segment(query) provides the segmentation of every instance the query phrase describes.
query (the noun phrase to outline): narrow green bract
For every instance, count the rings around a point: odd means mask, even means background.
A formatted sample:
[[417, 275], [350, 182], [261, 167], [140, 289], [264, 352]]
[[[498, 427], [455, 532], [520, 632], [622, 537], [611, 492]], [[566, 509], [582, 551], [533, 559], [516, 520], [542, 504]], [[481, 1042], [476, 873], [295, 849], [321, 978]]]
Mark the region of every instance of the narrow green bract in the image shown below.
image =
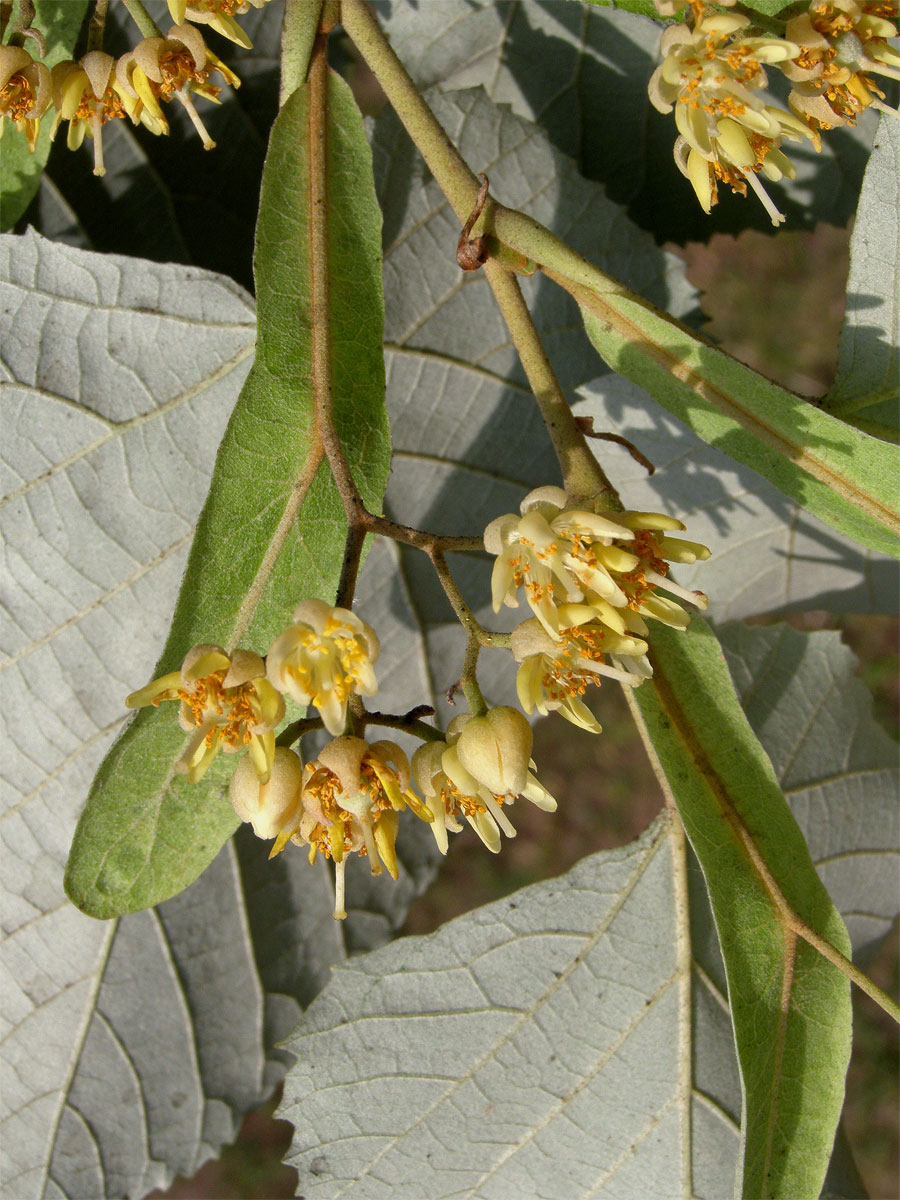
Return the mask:
[[[757, 374], [748, 367], [682, 329], [641, 302], [622, 296], [602, 297], [628, 319], [639, 337], [629, 341], [599, 316], [582, 307], [585, 328], [596, 349], [614, 370], [643, 388], [705, 441], [756, 471], [822, 521], [866, 546], [900, 558], [896, 452], [891, 446], [839, 420]], [[700, 393], [704, 389], [718, 394], [716, 404]], [[681, 373], [690, 373], [690, 383], [672, 373], [676, 366]]]
[[[208, 642], [231, 648], [238, 644], [264, 654], [302, 597], [334, 598], [341, 568], [346, 525], [342, 504], [315, 438], [310, 345], [310, 286], [306, 88], [301, 88], [286, 103], [273, 127], [262, 185], [255, 260], [259, 319], [257, 355], [220, 447], [209, 495], [199, 522], [167, 644], [155, 675], [177, 669], [190, 646]], [[237, 823], [224, 792], [236, 759], [221, 755], [201, 783], [189, 786], [172, 769], [185, 741], [172, 703], [139, 712], [101, 766], [76, 832], [67, 868], [66, 889], [74, 903], [93, 916], [108, 917], [149, 906], [183, 889], [207, 866]], [[381, 285], [381, 217], [375, 196], [370, 154], [358, 110], [347, 86], [334, 75], [329, 80], [328, 124], [330, 321], [334, 404], [338, 429], [357, 484], [369, 509], [379, 510], [390, 462], [382, 345], [384, 312]]]
[[742, 1126], [743, 1173], [738, 1195], [793, 1200], [819, 1197], [840, 1115], [851, 1036], [849, 981], [814, 949], [791, 932], [759, 865], [761, 859], [792, 911], [846, 956], [851, 952], [846, 929], [814, 869], [805, 840], [776, 781], [772, 766], [745, 718], [718, 644], [708, 625], [695, 617], [688, 635], [654, 627], [655, 687], [645, 684], [635, 694], [691, 842], [705, 874], [725, 965], [744, 1099]]

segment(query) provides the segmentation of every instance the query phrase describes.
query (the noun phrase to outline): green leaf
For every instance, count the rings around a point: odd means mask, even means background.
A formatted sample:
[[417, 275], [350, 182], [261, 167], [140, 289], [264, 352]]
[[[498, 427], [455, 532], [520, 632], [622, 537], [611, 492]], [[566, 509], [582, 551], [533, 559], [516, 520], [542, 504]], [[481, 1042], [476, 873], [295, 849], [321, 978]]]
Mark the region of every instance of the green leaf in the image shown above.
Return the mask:
[[877, 943], [888, 934], [900, 906], [896, 885], [900, 853], [900, 769], [896, 742], [874, 717], [872, 693], [858, 676], [859, 662], [837, 632], [801, 633], [785, 624], [763, 627], [734, 622], [720, 630], [720, 640], [738, 696], [748, 720], [767, 753], [779, 783], [803, 832], [820, 877], [845, 920], [855, 953]]
[[[187, 649], [199, 642], [250, 646], [263, 654], [301, 597], [333, 599], [340, 571], [346, 527], [343, 509], [314, 433], [313, 395], [310, 374], [310, 281], [307, 143], [308, 99], [305, 87], [291, 97], [274, 125], [263, 179], [256, 249], [259, 326], [257, 356], [222, 442], [208, 499], [200, 519], [169, 638], [156, 674], [177, 669]], [[201, 785], [188, 786], [173, 770], [184, 741], [171, 705], [140, 712], [101, 766], [75, 834], [65, 884], [71, 900], [91, 915], [105, 917], [149, 906], [185, 888], [211, 860], [237, 823], [223, 792], [232, 764], [218, 759]], [[345, 83], [332, 75], [328, 92], [329, 239], [333, 391], [336, 417], [349, 462], [367, 505], [379, 508], [391, 456], [384, 401], [380, 227], [368, 149], [359, 112]]]
[[833, 612], [869, 611], [893, 614], [900, 585], [900, 563], [865, 550], [821, 523], [754, 472], [698, 438], [689, 428], [655, 404], [643, 390], [618, 375], [607, 375], [581, 388], [574, 406], [578, 416], [591, 418], [594, 429], [614, 432], [639, 448], [657, 468], [652, 477], [622, 446], [604, 441], [592, 441], [592, 450], [609, 478], [614, 479], [626, 506], [639, 511], [664, 512], [685, 520], [691, 538], [711, 548], [711, 560], [678, 568], [678, 582], [689, 588], [701, 588], [710, 598], [710, 615], [717, 624], [763, 613], [818, 608]]
[[838, 373], [833, 387], [822, 403], [828, 410], [844, 415], [893, 401], [879, 413], [863, 412], [865, 420], [881, 419], [896, 439], [897, 400], [900, 395], [900, 264], [896, 250], [900, 241], [900, 130], [896, 118], [882, 113], [875, 142], [866, 172], [851, 241], [851, 259], [844, 324], [840, 335]]
[[625, 296], [607, 284], [603, 289], [572, 287], [580, 300], [586, 331], [603, 359], [619, 373], [639, 385], [705, 441], [752, 468], [817, 517], [866, 546], [900, 558], [900, 518], [896, 496], [896, 453], [890, 446], [805, 402], [703, 341], [635, 297]]
[[780, 790], [772, 765], [753, 733], [742, 710], [717, 640], [704, 622], [695, 618], [688, 635], [654, 628], [655, 683], [634, 693], [707, 883], [724, 961], [744, 1095], [742, 1195], [757, 1197], [817, 1196], [822, 1186], [841, 1109], [851, 1033], [850, 983], [796, 932], [791, 913], [847, 956], [851, 950], [846, 928], [816, 874], [806, 842]]
[[[50, 134], [54, 113], [51, 106], [43, 120], [34, 153], [29, 153], [25, 137], [7, 122], [0, 157], [0, 230], [7, 230], [17, 222], [27, 208], [38, 188], [51, 148]], [[88, 6], [88, 0], [35, 0], [35, 13], [32, 25], [43, 33], [45, 38], [45, 54], [41, 61], [49, 68], [72, 55]], [[37, 44], [31, 39], [25, 39], [25, 45], [34, 58], [38, 56]]]

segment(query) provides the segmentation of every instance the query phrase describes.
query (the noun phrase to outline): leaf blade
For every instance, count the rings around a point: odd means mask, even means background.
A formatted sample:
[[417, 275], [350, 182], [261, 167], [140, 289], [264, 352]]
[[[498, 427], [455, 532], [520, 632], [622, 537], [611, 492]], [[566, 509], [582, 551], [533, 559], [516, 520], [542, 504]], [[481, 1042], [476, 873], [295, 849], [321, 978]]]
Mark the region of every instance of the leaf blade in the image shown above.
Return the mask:
[[[309, 228], [307, 177], [308, 96], [305, 88], [294, 93], [274, 124], [263, 184], [257, 247], [259, 322], [257, 357], [225, 433], [158, 675], [177, 668], [189, 647], [203, 641], [234, 647], [240, 640], [262, 650], [287, 622], [298, 599], [311, 595], [334, 599], [347, 523], [316, 434], [310, 373]], [[76, 832], [66, 878], [67, 893], [81, 909], [101, 918], [150, 906], [185, 887], [213, 857], [238, 823], [223, 793], [230, 769], [218, 760], [201, 785], [189, 785], [173, 771], [183, 739], [172, 712], [161, 708], [141, 711], [103, 763]], [[359, 113], [345, 84], [333, 75], [329, 82], [329, 175], [332, 353], [336, 419], [351, 466], [367, 505], [379, 507], [389, 464], [382, 349], [383, 307], [380, 278], [380, 213], [375, 200], [370, 157]]]
[[799, 399], [650, 309], [634, 297], [592, 295], [577, 285], [586, 329], [598, 352], [617, 372], [643, 388], [706, 442], [722, 449], [737, 461], [750, 466], [819, 519], [864, 545], [899, 558], [897, 535], [900, 519], [895, 497], [896, 457], [892, 447]]
[[851, 951], [845, 927], [814, 870], [805, 841], [780, 791], [771, 764], [747, 724], [713, 633], [696, 618], [686, 638], [655, 630], [654, 691], [639, 689], [635, 697], [667, 777], [693, 847], [704, 870], [724, 959], [744, 1093], [742, 1194], [771, 1197], [818, 1195], [825, 1175], [843, 1099], [844, 1076], [849, 1058], [851, 1017], [849, 983], [797, 934], [783, 908], [783, 903], [843, 953]]

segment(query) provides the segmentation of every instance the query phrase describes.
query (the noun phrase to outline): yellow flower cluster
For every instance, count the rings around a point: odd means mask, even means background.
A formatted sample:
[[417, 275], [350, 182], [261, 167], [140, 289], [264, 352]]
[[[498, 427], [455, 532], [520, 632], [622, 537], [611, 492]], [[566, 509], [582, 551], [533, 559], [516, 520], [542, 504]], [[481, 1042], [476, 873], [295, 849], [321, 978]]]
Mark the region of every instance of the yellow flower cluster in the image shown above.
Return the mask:
[[[175, 768], [193, 784], [201, 779], [221, 749], [230, 754], [248, 750], [233, 775], [229, 791], [235, 812], [259, 837], [276, 839], [270, 856], [280, 853], [289, 842], [308, 847], [311, 862], [319, 853], [334, 862], [336, 875], [335, 917], [345, 917], [344, 876], [346, 858], [354, 852], [368, 857], [373, 875], [386, 868], [395, 879], [399, 873], [395, 848], [399, 812], [408, 809], [430, 825], [441, 852], [447, 852], [449, 831], [460, 831], [459, 816], [466, 818], [492, 852], [499, 850], [501, 830], [512, 837], [516, 832], [504, 810], [520, 794], [550, 812], [557, 804], [532, 773], [530, 724], [522, 714], [508, 706], [491, 709], [481, 716], [461, 715], [452, 722], [442, 740], [438, 732], [414, 754], [412, 769], [404, 750], [390, 741], [369, 742], [344, 732], [350, 695], [373, 695], [377, 688], [372, 666], [378, 655], [378, 641], [372, 629], [348, 610], [309, 599], [296, 607], [293, 624], [274, 640], [265, 661], [254, 652], [242, 649], [229, 653], [217, 645], [197, 645], [187, 655], [179, 671], [167, 673], [126, 698], [127, 707], [138, 708], [177, 700], [180, 725], [190, 735]], [[284, 693], [300, 704], [315, 704], [328, 731], [337, 735], [304, 767], [297, 752], [275, 743], [275, 729], [285, 716]], [[410, 786], [413, 773], [425, 800]]]
[[276, 838], [269, 857], [279, 854], [289, 842], [308, 847], [310, 863], [320, 854], [335, 863], [335, 919], [346, 918], [345, 869], [348, 856], [354, 852], [368, 858], [373, 876], [386, 869], [395, 880], [399, 872], [395, 845], [401, 811], [408, 809], [429, 824], [441, 853], [447, 853], [448, 831], [457, 832], [462, 828], [457, 818], [464, 817], [491, 851], [499, 851], [501, 830], [511, 837], [516, 833], [503, 808], [521, 794], [545, 810], [555, 811], [556, 802], [531, 773], [531, 728], [521, 712], [502, 706], [476, 718], [467, 713], [451, 722], [446, 741], [427, 741], [413, 756], [412, 772], [425, 800], [412, 789], [410, 764], [402, 748], [390, 741], [369, 742], [348, 734], [333, 739], [304, 767], [294, 750], [277, 747], [270, 777], [262, 782], [246, 758], [232, 777], [230, 792], [234, 810], [262, 838]]
[[[429, 824], [440, 852], [447, 853], [449, 835], [469, 824], [491, 853], [500, 850], [501, 835], [516, 836], [508, 808], [521, 796], [545, 811], [555, 811], [557, 802], [534, 774], [531, 725], [521, 711], [505, 705], [459, 714], [443, 732], [406, 718], [376, 718], [419, 734], [423, 741], [410, 762], [402, 747], [386, 739], [370, 743], [346, 728], [351, 697], [375, 695], [379, 641], [373, 629], [349, 610], [309, 598], [295, 608], [292, 624], [273, 640], [265, 660], [253, 651], [201, 644], [190, 651], [178, 671], [164, 675], [126, 698], [134, 709], [171, 700], [179, 702], [179, 722], [189, 736], [176, 767], [191, 783], [201, 779], [219, 752], [248, 751], [231, 777], [230, 794], [234, 811], [260, 838], [275, 839], [270, 858], [290, 843], [307, 848], [311, 862], [320, 854], [335, 864], [335, 918], [346, 917], [345, 864], [352, 853], [367, 857], [373, 874], [398, 875], [396, 844], [400, 813], [407, 810]], [[491, 522], [484, 534], [485, 547], [496, 556], [492, 579], [493, 607], [517, 606], [521, 587], [535, 615], [510, 634], [510, 648], [520, 664], [516, 688], [524, 711], [557, 712], [581, 727], [599, 733], [600, 727], [581, 698], [588, 685], [607, 675], [633, 687], [652, 674], [647, 655], [648, 618], [683, 630], [690, 620], [679, 599], [704, 608], [706, 597], [678, 586], [669, 575], [669, 562], [690, 563], [709, 557], [707, 547], [668, 535], [683, 524], [658, 513], [595, 511], [594, 506], [572, 507], [562, 489], [543, 486], [525, 497], [518, 516], [510, 513]], [[307, 764], [290, 745], [276, 745], [275, 730], [286, 714], [285, 695], [301, 706], [314, 705], [332, 740]]]
[[884, 108], [884, 93], [871, 76], [878, 74], [892, 78], [900, 78], [900, 52], [887, 43], [898, 36], [897, 5], [883, 0], [814, 0], [807, 12], [793, 18], [787, 24], [786, 35], [801, 48], [797, 57], [781, 68], [794, 87], [789, 96], [790, 107], [814, 128], [825, 130], [855, 123], [859, 114], [870, 106]]
[[676, 162], [691, 183], [706, 213], [716, 203], [718, 182], [725, 182], [734, 190], [746, 195], [748, 183], [761, 200], [775, 226], [784, 220], [759, 181], [759, 173], [773, 181], [794, 177], [795, 170], [780, 148], [783, 140], [815, 140], [806, 124], [793, 115], [765, 102], [766, 64], [780, 64], [799, 55], [799, 46], [780, 38], [746, 36], [751, 20], [734, 14], [712, 13], [697, 21], [691, 29], [681, 23], [665, 30], [660, 47], [665, 58], [649, 80], [649, 99], [662, 113], [674, 110], [679, 136], [675, 145]]
[[94, 141], [94, 174], [105, 175], [102, 140], [103, 126], [113, 120], [128, 118], [156, 135], [168, 134], [169, 126], [162, 106], [175, 99], [183, 106], [207, 150], [215, 145], [196, 109], [194, 95], [218, 103], [221, 86], [210, 81], [214, 73], [235, 89], [241, 81], [206, 45], [196, 24], [204, 24], [247, 49], [252, 43], [234, 18], [252, 6], [260, 8], [268, 0], [167, 0], [175, 23], [164, 36], [145, 38], [118, 60], [100, 50], [91, 50], [77, 61], [61, 61], [51, 71], [21, 46], [0, 46], [0, 131], [8, 117], [34, 151], [42, 118], [53, 112], [52, 137], [64, 121], [68, 124], [67, 147], [77, 150], [87, 136]]
[[254, 768], [261, 782], [268, 781], [275, 749], [274, 730], [285, 715], [284, 694], [303, 706], [311, 704], [319, 709], [325, 727], [334, 735], [344, 730], [349, 699], [352, 694], [373, 695], [377, 688], [373, 668], [379, 649], [375, 633], [352, 612], [311, 598], [296, 607], [293, 624], [274, 641], [265, 660], [250, 650], [237, 650], [230, 654], [217, 645], [199, 645], [188, 653], [179, 671], [164, 675], [126, 698], [126, 707], [139, 708], [169, 700], [180, 700], [180, 723], [193, 735], [177, 766], [193, 783], [201, 778], [221, 748], [231, 753], [249, 747]]
[[[873, 73], [900, 79], [900, 53], [887, 43], [898, 35], [896, 4], [883, 0], [813, 0], [807, 12], [792, 17], [786, 24], [785, 37], [749, 36], [750, 18], [707, 7], [702, 0], [690, 0], [688, 22], [666, 28], [661, 41], [662, 62], [649, 81], [649, 98], [660, 112], [674, 112], [679, 135], [675, 144], [675, 159], [707, 213], [716, 202], [719, 182], [744, 195], [751, 186], [776, 226], [785, 219], [766, 192], [760, 176], [774, 182], [795, 176], [795, 169], [781, 149], [782, 142], [808, 140], [820, 150], [820, 131], [855, 123], [858, 114], [870, 106], [884, 108], [884, 94], [873, 79]], [[790, 113], [770, 102], [766, 66], [780, 70], [794, 85], [789, 97]], [[671, 0], [655, 0], [662, 15], [674, 15]]]
[[685, 529], [680, 521], [658, 513], [604, 511], [569, 507], [566, 495], [560, 488], [543, 487], [528, 493], [520, 507], [520, 515], [508, 514], [493, 521], [484, 532], [485, 548], [496, 557], [492, 575], [493, 607], [497, 612], [503, 604], [516, 608], [520, 586], [535, 615], [512, 632], [511, 648], [520, 665], [517, 680], [518, 697], [526, 713], [555, 711], [581, 727], [597, 732], [601, 729], [580, 696], [604, 674], [634, 687], [652, 673], [647, 656], [648, 617], [682, 630], [689, 623], [689, 615], [673, 596], [704, 609], [708, 602], [702, 592], [689, 592], [674, 582], [669, 573], [669, 562], [689, 564], [710, 557], [705, 545], [669, 536], [670, 531]]

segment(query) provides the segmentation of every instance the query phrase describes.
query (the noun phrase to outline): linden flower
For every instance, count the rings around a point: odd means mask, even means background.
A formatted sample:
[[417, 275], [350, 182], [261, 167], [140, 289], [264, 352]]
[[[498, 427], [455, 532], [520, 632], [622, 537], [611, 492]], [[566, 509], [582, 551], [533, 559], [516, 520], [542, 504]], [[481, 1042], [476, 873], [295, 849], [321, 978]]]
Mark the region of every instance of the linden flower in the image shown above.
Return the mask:
[[725, 182], [743, 195], [749, 182], [776, 226], [784, 220], [758, 180], [758, 172], [777, 182], [783, 176], [794, 177], [794, 169], [779, 147], [783, 139], [817, 141], [806, 125], [791, 115], [765, 103], [759, 92], [768, 83], [763, 64], [783, 63], [800, 53], [797, 44], [779, 38], [742, 36], [750, 19], [730, 14], [717, 14], [702, 19], [693, 30], [681, 23], [664, 31], [660, 46], [665, 58], [649, 81], [650, 100], [660, 112], [674, 112], [680, 136], [675, 147], [676, 162], [692, 184], [705, 212], [717, 201], [717, 181]]
[[349, 696], [354, 693], [371, 697], [378, 690], [373, 667], [379, 653], [379, 642], [373, 630], [350, 610], [331, 606], [318, 599], [310, 599], [299, 603], [293, 614], [294, 624], [274, 641], [267, 656], [267, 672], [270, 683], [280, 692], [287, 693], [300, 706], [312, 704], [319, 710], [326, 728], [333, 736], [342, 733], [345, 725]]
[[126, 707], [138, 708], [168, 700], [180, 700], [179, 722], [184, 730], [193, 734], [175, 769], [186, 776], [189, 783], [197, 782], [205, 773], [220, 750], [233, 754], [248, 749], [253, 768], [262, 783], [269, 779], [275, 751], [274, 730], [285, 714], [284, 700], [265, 679], [265, 665], [259, 655], [247, 650], [237, 650], [230, 656], [220, 646], [202, 644], [189, 651], [180, 670], [159, 678], [125, 698]]
[[132, 51], [120, 58], [116, 66], [116, 78], [121, 91], [139, 105], [137, 115], [156, 132], [167, 134], [169, 128], [160, 103], [177, 99], [184, 108], [207, 150], [213, 149], [215, 145], [196, 109], [192, 97], [193, 92], [218, 104], [221, 87], [208, 82], [213, 70], [235, 89], [240, 86], [240, 78], [206, 47], [201, 33], [189, 23], [171, 26], [165, 38], [143, 38]]
[[600, 515], [587, 510], [566, 508], [567, 498], [562, 489], [548, 486], [536, 489], [527, 495], [520, 505], [521, 518], [509, 513], [492, 521], [485, 530], [484, 543], [488, 552], [497, 556], [492, 573], [492, 599], [495, 613], [504, 605], [518, 607], [517, 590], [523, 585], [529, 605], [548, 632], [555, 637], [559, 629], [558, 604], [582, 601], [589, 590], [598, 605], [623, 606], [628, 599], [614, 580], [611, 572], [634, 569], [638, 560], [614, 542], [631, 540], [633, 533], [612, 513]]
[[[382, 862], [394, 880], [399, 876], [395, 847], [399, 811], [408, 807], [421, 819], [431, 822], [432, 814], [410, 788], [409, 762], [400, 747], [388, 740], [369, 744], [355, 736], [340, 736], [327, 744], [316, 759], [306, 765], [302, 794], [303, 815], [297, 832], [289, 836], [296, 844], [309, 844], [311, 863], [319, 852], [334, 860], [336, 876], [335, 920], [346, 918], [344, 873], [347, 854], [354, 852], [368, 855], [373, 875], [381, 874]], [[273, 854], [281, 847], [276, 843]]]
[[[559, 608], [561, 624], [558, 641], [551, 638], [536, 619], [529, 619], [513, 631], [510, 646], [515, 659], [521, 663], [516, 682], [519, 701], [527, 714], [536, 710], [543, 715], [556, 711], [572, 723], [590, 732], [600, 733], [602, 728], [581, 698], [589, 685], [599, 685], [601, 675], [635, 687], [652, 674], [646, 655], [647, 643], [641, 639], [615, 632], [602, 622], [591, 619], [595, 616], [589, 606], [573, 605]], [[606, 662], [607, 655], [613, 659], [612, 665]]]
[[457, 832], [460, 828], [458, 817], [463, 816], [492, 853], [500, 851], [501, 830], [510, 838], [517, 832], [502, 808], [521, 795], [545, 811], [555, 811], [558, 803], [530, 771], [535, 766], [531, 760], [532, 730], [525, 717], [514, 709], [502, 706], [490, 710], [483, 718], [462, 714], [451, 721], [447, 731], [447, 740], [427, 743], [413, 754], [413, 773], [433, 817], [431, 828], [441, 853], [447, 852], [447, 830]]
[[95, 163], [93, 173], [99, 176], [105, 175], [102, 145], [102, 127], [111, 120], [124, 118], [126, 113], [133, 114], [135, 106], [133, 100], [121, 91], [114, 74], [115, 62], [111, 56], [100, 51], [90, 51], [78, 62], [66, 61], [56, 64], [51, 73], [54, 103], [58, 111], [50, 137], [55, 137], [61, 122], [68, 121], [67, 147], [73, 151], [81, 146], [86, 135], [93, 139]]
[[626, 511], [616, 514], [618, 519], [633, 530], [633, 541], [628, 544], [638, 560], [638, 565], [631, 571], [616, 578], [627, 598], [626, 609], [622, 615], [627, 631], [644, 638], [649, 631], [644, 618], [656, 619], [676, 629], [685, 629], [691, 620], [689, 614], [675, 600], [658, 594], [659, 587], [700, 609], [708, 608], [708, 599], [703, 592], [685, 589], [670, 579], [668, 562], [690, 564], [710, 558], [709, 548], [699, 543], [667, 536], [670, 531], [685, 529], [684, 523], [675, 518], [659, 513]]
[[795, 60], [782, 66], [783, 73], [796, 85], [788, 97], [791, 108], [812, 125], [824, 129], [855, 124], [859, 114], [871, 105], [896, 116], [896, 112], [882, 103], [885, 94], [870, 76], [872, 72], [891, 78], [900, 78], [900, 53], [887, 42], [898, 35], [896, 4], [850, 0], [815, 0], [807, 12], [789, 20], [786, 32], [801, 48]]
[[299, 757], [292, 749], [276, 746], [268, 781], [261, 781], [249, 756], [240, 760], [230, 783], [230, 798], [237, 816], [243, 821], [251, 824], [257, 837], [264, 839], [278, 838], [270, 856], [274, 857], [300, 828], [303, 812], [301, 795], [303, 768]]
[[180, 25], [187, 20], [197, 24], [206, 24], [223, 36], [247, 49], [252, 48], [252, 44], [246, 33], [236, 21], [234, 16], [246, 13], [251, 6], [260, 9], [267, 0], [167, 0], [169, 11], [174, 21]]
[[51, 73], [43, 63], [34, 61], [28, 51], [21, 47], [4, 45], [0, 49], [0, 136], [7, 116], [13, 122], [20, 133], [24, 134], [30, 152], [34, 152], [39, 130], [41, 118], [51, 103], [52, 95]]

